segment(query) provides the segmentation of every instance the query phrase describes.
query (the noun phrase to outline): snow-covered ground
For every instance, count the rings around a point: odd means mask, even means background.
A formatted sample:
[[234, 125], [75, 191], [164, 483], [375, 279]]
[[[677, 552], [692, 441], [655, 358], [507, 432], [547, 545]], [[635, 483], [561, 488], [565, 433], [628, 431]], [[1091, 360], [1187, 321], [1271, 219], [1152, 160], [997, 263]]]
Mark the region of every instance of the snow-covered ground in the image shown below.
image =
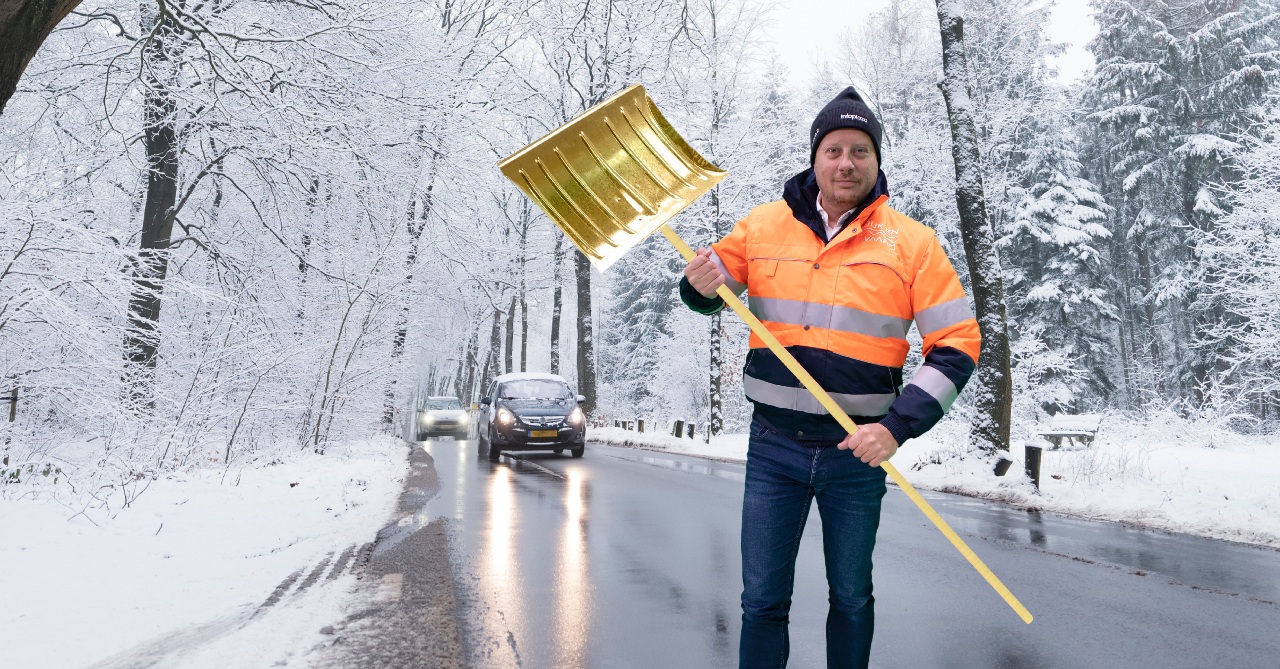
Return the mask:
[[[355, 585], [349, 566], [393, 513], [407, 465], [405, 442], [384, 437], [330, 449], [322, 456], [304, 450], [255, 468], [207, 469], [162, 477], [122, 511], [116, 498], [112, 514], [101, 510], [73, 516], [78, 510], [47, 500], [0, 499], [0, 645], [5, 669], [138, 666], [142, 657], [166, 657], [158, 666], [171, 666], [176, 658], [183, 667], [269, 666], [287, 663], [326, 641], [319, 632], [323, 625], [341, 620], [344, 603]], [[304, 570], [269, 608], [260, 605], [302, 566]]]
[[[1087, 447], [1049, 450], [1047, 441], [1028, 442], [1042, 447], [1041, 488], [1037, 494], [1023, 471], [1024, 450], [1019, 443], [1010, 454], [1015, 461], [1005, 478], [993, 477], [989, 460], [954, 445], [963, 441], [947, 431], [944, 424], [922, 438], [909, 441], [891, 460], [914, 487], [989, 498], [1040, 510], [1280, 548], [1280, 437], [1240, 437], [1174, 418], [1141, 423], [1110, 416], [1104, 420], [1094, 443]], [[745, 462], [748, 435], [728, 434], [714, 437], [708, 445], [700, 439], [678, 438], [659, 433], [639, 433], [611, 427], [591, 429], [589, 438], [614, 444]]]

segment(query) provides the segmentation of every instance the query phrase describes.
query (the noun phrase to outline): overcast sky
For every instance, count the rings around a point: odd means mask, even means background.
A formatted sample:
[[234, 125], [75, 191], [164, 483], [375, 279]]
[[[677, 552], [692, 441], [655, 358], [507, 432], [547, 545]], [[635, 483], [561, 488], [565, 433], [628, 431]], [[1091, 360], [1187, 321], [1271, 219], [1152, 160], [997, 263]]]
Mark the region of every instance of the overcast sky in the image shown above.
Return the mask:
[[[823, 44], [834, 44], [840, 32], [860, 27], [865, 16], [884, 7], [886, 0], [782, 0], [773, 18], [775, 23], [773, 31], [783, 60], [797, 77], [804, 77]], [[1070, 44], [1068, 51], [1057, 63], [1064, 83], [1071, 83], [1092, 66], [1092, 57], [1084, 48], [1084, 44], [1096, 34], [1097, 30], [1091, 18], [1087, 0], [1057, 0], [1053, 14], [1054, 19], [1049, 32], [1053, 40]]]

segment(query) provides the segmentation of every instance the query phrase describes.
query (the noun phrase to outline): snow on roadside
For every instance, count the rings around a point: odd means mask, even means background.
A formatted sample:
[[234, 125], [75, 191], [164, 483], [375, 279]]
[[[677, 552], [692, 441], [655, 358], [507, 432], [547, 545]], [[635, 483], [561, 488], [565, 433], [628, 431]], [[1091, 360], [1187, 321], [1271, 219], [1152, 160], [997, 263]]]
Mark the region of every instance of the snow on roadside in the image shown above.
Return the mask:
[[[923, 437], [907, 442], [892, 461], [914, 487], [992, 499], [1022, 507], [1094, 519], [1121, 522], [1150, 528], [1280, 548], [1280, 438], [1224, 434], [1199, 425], [1171, 419], [1139, 423], [1108, 416], [1092, 446], [1042, 451], [1041, 491], [1035, 492], [1023, 471], [1024, 450], [1019, 442], [1010, 454], [1014, 461], [1006, 477], [991, 476], [991, 462], [959, 444], [963, 441], [941, 426]], [[720, 435], [707, 444], [700, 439], [678, 438], [663, 434], [639, 433], [616, 428], [592, 428], [588, 438], [610, 444], [745, 462], [748, 437], [744, 434]], [[1047, 447], [1047, 442], [1031, 442]]]
[[680, 438], [660, 433], [642, 433], [614, 427], [589, 427], [587, 435], [588, 440], [618, 446], [670, 452], [745, 463], [747, 451], [747, 434], [726, 434], [713, 437], [710, 444], [703, 441], [701, 435], [697, 438]]
[[[370, 542], [394, 510], [407, 465], [404, 443], [385, 436], [330, 449], [325, 456], [299, 451], [270, 466], [224, 472], [219, 468], [168, 475], [158, 480], [128, 508], [116, 511], [112, 517], [69, 517], [75, 512], [49, 501], [0, 500], [0, 593], [0, 647], [5, 649], [4, 667], [51, 669], [87, 666], [178, 631], [203, 627], [207, 637], [249, 615], [293, 571], [318, 565], [327, 555]], [[264, 616], [310, 629], [298, 619], [337, 611], [338, 604], [327, 600], [305, 612], [282, 604]]]

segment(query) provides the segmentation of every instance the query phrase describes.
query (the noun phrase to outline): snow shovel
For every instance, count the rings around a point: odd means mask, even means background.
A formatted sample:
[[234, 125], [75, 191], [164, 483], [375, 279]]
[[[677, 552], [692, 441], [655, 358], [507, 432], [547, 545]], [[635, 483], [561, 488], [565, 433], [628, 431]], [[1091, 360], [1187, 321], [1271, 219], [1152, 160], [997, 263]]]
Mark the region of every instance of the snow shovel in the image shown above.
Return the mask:
[[[694, 252], [666, 222], [725, 178], [727, 172], [710, 163], [685, 142], [658, 110], [641, 85], [632, 85], [500, 162], [498, 168], [555, 222], [597, 269], [603, 271], [655, 230], [659, 230], [688, 262], [694, 257]], [[858, 427], [731, 290], [721, 285], [716, 292], [732, 308], [851, 435]], [[1033, 620], [1031, 614], [893, 465], [886, 461], [880, 466], [1028, 625]]]

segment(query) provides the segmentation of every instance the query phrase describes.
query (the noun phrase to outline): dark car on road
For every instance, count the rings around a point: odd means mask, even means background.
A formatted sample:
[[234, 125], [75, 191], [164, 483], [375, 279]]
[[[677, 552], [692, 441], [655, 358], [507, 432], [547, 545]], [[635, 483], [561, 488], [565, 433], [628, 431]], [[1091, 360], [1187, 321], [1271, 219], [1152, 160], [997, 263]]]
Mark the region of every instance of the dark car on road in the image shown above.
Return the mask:
[[480, 401], [481, 407], [477, 421], [478, 453], [496, 462], [501, 452], [549, 450], [558, 454], [567, 449], [574, 458], [583, 456], [585, 445], [585, 417], [579, 405], [586, 397], [575, 394], [565, 379], [557, 375], [536, 373], [515, 373], [496, 377]]
[[470, 425], [469, 413], [463, 409], [457, 397], [428, 397], [418, 412], [417, 423], [417, 439], [421, 441], [430, 439], [435, 436], [448, 435], [460, 440], [467, 438]]

